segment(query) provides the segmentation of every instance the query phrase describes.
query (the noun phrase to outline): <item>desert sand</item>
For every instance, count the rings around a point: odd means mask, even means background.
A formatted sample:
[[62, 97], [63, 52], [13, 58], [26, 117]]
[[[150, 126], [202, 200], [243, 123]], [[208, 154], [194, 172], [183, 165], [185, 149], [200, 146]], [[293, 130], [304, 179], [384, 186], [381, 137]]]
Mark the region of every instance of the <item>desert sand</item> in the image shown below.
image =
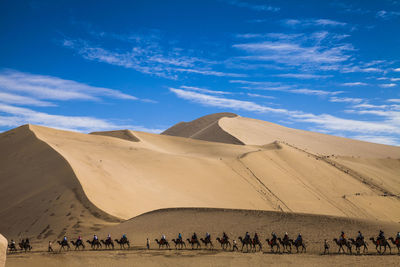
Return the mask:
[[[31, 238], [36, 250], [45, 250], [48, 241], [60, 240], [64, 235], [75, 238], [79, 235], [89, 238], [96, 233], [104, 236], [109, 233], [116, 237], [124, 233], [132, 236], [135, 246], [143, 247], [148, 236], [152, 241], [163, 233], [172, 238], [180, 231], [187, 237], [193, 230], [203, 234], [208, 231], [214, 236], [225, 230], [237, 238], [246, 231], [258, 231], [264, 239], [273, 231], [281, 233], [288, 231], [293, 235], [301, 231], [309, 238], [311, 254], [319, 255], [323, 238], [333, 239], [343, 228], [354, 236], [359, 227], [372, 236], [382, 227], [392, 236], [399, 230], [400, 220], [400, 147], [382, 145], [288, 128], [267, 122], [241, 117], [231, 113], [220, 113], [203, 117], [188, 123], [180, 123], [166, 130], [162, 135], [126, 130], [86, 134], [60, 130], [34, 125], [25, 125], [0, 134], [0, 231], [8, 239]], [[7, 265], [34, 265], [42, 259], [50, 265], [69, 257], [64, 254], [47, 255], [43, 251], [27, 256], [9, 255]], [[124, 257], [145, 263], [155, 257], [173, 259], [164, 261], [170, 264], [186, 265], [186, 261], [174, 255], [140, 252], [125, 253]], [[186, 252], [188, 260], [193, 257], [207, 265], [212, 258], [206, 251], [193, 254]], [[100, 259], [94, 254], [77, 254], [83, 262], [94, 263]], [[238, 262], [263, 262], [263, 257], [236, 256]], [[224, 265], [229, 254], [215, 252], [216, 265]], [[110, 257], [116, 257], [121, 252], [107, 252]], [[73, 264], [76, 259], [67, 259], [68, 264]], [[276, 259], [271, 255], [266, 255], [268, 260]]]

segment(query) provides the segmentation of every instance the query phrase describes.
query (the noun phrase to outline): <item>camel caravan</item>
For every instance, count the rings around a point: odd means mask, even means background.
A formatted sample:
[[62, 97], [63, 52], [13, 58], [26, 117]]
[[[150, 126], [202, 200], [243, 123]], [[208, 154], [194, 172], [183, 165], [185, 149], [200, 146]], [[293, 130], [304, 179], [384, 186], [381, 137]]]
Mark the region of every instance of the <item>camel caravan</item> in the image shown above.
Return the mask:
[[[125, 233], [120, 239], [114, 239], [114, 241], [109, 234], [105, 239], [100, 239], [95, 235], [85, 243], [80, 236], [75, 240], [69, 242], [66, 236], [61, 240], [57, 242], [60, 251], [69, 251], [71, 247], [75, 250], [85, 250], [87, 246], [94, 250], [114, 250], [116, 245], [121, 249], [131, 249], [131, 244]], [[263, 245], [261, 240], [257, 233], [255, 233], [253, 239], [247, 231], [244, 236], [238, 236], [240, 249], [239, 250], [238, 243], [235, 239], [231, 240], [224, 231], [222, 236], [215, 239], [220, 248], [225, 251], [258, 252], [263, 252]], [[304, 253], [308, 250], [300, 232], [295, 240], [290, 239], [287, 231], [282, 238], [278, 237], [273, 231], [270, 238], [265, 239], [266, 244], [270, 249], [270, 253], [291, 253], [295, 250], [296, 253]], [[338, 238], [332, 239], [338, 249], [337, 254], [350, 254], [354, 253], [353, 246], [357, 254], [368, 254], [368, 244], [361, 232], [359, 230], [356, 238], [347, 238], [343, 231]], [[210, 233], [206, 233], [205, 238], [198, 238], [196, 233], [184, 241], [181, 233], [179, 233], [177, 238], [171, 240], [176, 250], [180, 250], [190, 248], [193, 250], [203, 248], [212, 250], [215, 249]], [[383, 231], [380, 231], [376, 239], [372, 236], [370, 240], [379, 254], [385, 254], [389, 249], [389, 254], [393, 253], [391, 244], [397, 247], [397, 251], [400, 255], [400, 232], [398, 232], [395, 238], [391, 237], [386, 239]], [[27, 252], [32, 250], [29, 239], [27, 238], [22, 240], [18, 243], [19, 249], [13, 239], [8, 246], [9, 253], [21, 251]], [[163, 233], [160, 239], [154, 239], [159, 249], [171, 249], [171, 246]], [[323, 254], [330, 254], [331, 246], [325, 238], [323, 246]], [[49, 240], [48, 252], [54, 252], [52, 242]], [[146, 247], [150, 250], [150, 243], [147, 237]]]

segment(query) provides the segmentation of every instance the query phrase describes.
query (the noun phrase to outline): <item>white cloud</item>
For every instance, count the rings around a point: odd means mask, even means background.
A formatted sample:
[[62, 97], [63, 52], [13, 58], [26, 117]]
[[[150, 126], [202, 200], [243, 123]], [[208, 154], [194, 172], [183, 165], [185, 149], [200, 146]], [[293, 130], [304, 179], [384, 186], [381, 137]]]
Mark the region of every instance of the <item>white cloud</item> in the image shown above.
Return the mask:
[[351, 138], [364, 141], [370, 142], [383, 144], [390, 145], [399, 146], [400, 144], [399, 139], [395, 137], [389, 136], [384, 136], [376, 135], [378, 136], [370, 135], [354, 135], [356, 136], [352, 136]]
[[0, 102], [4, 103], [22, 105], [39, 106], [43, 107], [50, 106], [56, 106], [50, 102], [38, 100], [30, 97], [24, 96], [3, 92], [0, 91]]
[[333, 76], [331, 75], [320, 75], [316, 74], [298, 73], [285, 73], [287, 74], [282, 74], [274, 75], [278, 77], [290, 78], [307, 79], [315, 79], [328, 78]]
[[109, 64], [135, 70], [142, 73], [170, 79], [178, 79], [178, 73], [191, 73], [210, 76], [229, 77], [244, 77], [247, 75], [235, 73], [228, 73], [212, 70], [210, 66], [216, 63], [205, 59], [196, 57], [192, 55], [183, 55], [183, 49], [175, 48], [166, 49], [161, 46], [159, 41], [147, 40], [143, 36], [143, 39], [134, 39], [133, 47], [129, 50], [108, 50], [98, 46], [89, 45], [88, 42], [80, 40], [64, 40], [63, 46], [74, 50], [84, 58], [90, 60]]
[[338, 26], [342, 27], [347, 25], [347, 23], [333, 20], [329, 19], [305, 19], [301, 20], [297, 19], [288, 19], [283, 21], [285, 25], [292, 27], [313, 27], [317, 26], [328, 27], [338, 27]]
[[343, 86], [365, 86], [369, 84], [362, 82], [350, 82], [348, 83], [342, 83]]
[[228, 0], [227, 2], [232, 5], [239, 6], [237, 7], [242, 7], [258, 11], [267, 11], [276, 12], [280, 10], [280, 9], [281, 8], [268, 5], [258, 4], [250, 3], [245, 1], [239, 0]]
[[400, 72], [400, 68], [397, 68], [393, 69], [393, 71], [398, 72]]
[[391, 84], [380, 84], [379, 86], [383, 88], [389, 88], [394, 87], [397, 85], [393, 83], [389, 83]]
[[54, 115], [35, 111], [27, 108], [17, 107], [0, 103], [0, 112], [4, 113], [8, 116], [0, 115], [0, 126], [13, 127], [19, 126], [23, 124], [35, 124], [60, 129], [86, 132], [123, 129], [128, 129], [158, 133], [163, 130], [157, 129], [149, 129], [141, 126], [129, 125], [121, 125], [113, 123], [109, 121], [91, 117], [74, 116]]
[[[6, 91], [14, 93], [23, 93], [25, 98], [29, 95], [37, 99], [58, 100], [100, 100], [100, 96], [110, 97], [129, 100], [138, 100], [134, 96], [123, 93], [120, 91], [112, 89], [92, 86], [74, 81], [62, 79], [57, 77], [33, 74], [21, 72], [14, 70], [4, 70], [0, 72], [0, 91]], [[27, 100], [26, 104], [34, 105], [38, 106], [41, 102], [34, 102], [31, 100], [25, 99]], [[45, 104], [48, 102], [42, 102]]]
[[400, 12], [393, 11], [389, 11], [381, 10], [376, 13], [376, 17], [387, 20], [388, 19], [394, 18], [395, 17], [400, 16]]
[[197, 91], [203, 93], [215, 94], [219, 95], [228, 94], [233, 94], [230, 92], [222, 91], [218, 91], [206, 89], [197, 87], [189, 86], [180, 86], [180, 88], [193, 91]]
[[250, 93], [247, 93], [248, 96], [258, 98], [274, 99], [276, 99], [276, 97], [263, 95]]
[[400, 103], [400, 99], [389, 99], [386, 101], [391, 102]]
[[355, 98], [345, 97], [342, 98], [338, 97], [332, 97], [328, 100], [331, 102], [335, 102], [348, 103], [352, 103], [357, 104], [363, 102], [363, 99], [359, 98]]

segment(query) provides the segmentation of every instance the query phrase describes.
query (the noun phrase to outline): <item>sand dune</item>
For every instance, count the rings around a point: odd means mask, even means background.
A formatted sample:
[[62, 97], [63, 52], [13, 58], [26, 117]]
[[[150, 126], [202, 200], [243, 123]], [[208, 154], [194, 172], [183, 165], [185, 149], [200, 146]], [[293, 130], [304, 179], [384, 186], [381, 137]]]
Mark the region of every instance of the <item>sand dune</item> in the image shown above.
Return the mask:
[[[240, 117], [233, 114], [215, 114], [172, 128], [161, 135], [125, 130], [84, 134], [31, 125], [26, 125], [1, 134], [0, 141], [0, 231], [8, 238], [17, 238], [28, 236], [42, 243], [46, 240], [55, 240], [65, 234], [72, 236], [95, 233], [107, 227], [124, 227], [118, 223], [158, 209], [173, 208], [215, 208], [286, 212], [283, 214], [298, 213], [375, 220], [400, 223], [400, 162], [398, 158], [398, 148], [286, 128], [281, 126]], [[168, 134], [179, 135], [181, 130], [184, 137], [172, 136]], [[182, 212], [183, 217], [196, 217]], [[221, 212], [221, 218], [229, 215]], [[318, 155], [326, 153], [330, 157]], [[197, 139], [209, 139], [214, 142]], [[213, 215], [216, 221], [219, 216]]]
[[0, 267], [1, 267], [5, 266], [6, 259], [6, 255], [7, 245], [8, 244], [6, 239], [0, 234]]

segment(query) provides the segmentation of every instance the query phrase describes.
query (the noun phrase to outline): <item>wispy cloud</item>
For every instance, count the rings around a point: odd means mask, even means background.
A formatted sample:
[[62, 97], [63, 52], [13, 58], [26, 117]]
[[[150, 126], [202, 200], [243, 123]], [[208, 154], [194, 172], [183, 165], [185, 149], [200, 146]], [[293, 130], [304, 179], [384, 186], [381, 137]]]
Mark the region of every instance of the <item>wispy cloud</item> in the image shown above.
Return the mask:
[[[33, 74], [11, 70], [2, 70], [0, 73], [0, 92], [3, 92], [4, 99], [8, 99], [7, 103], [22, 104], [22, 99], [25, 99], [25, 105], [46, 106], [52, 105], [50, 103], [41, 101], [42, 99], [51, 100], [58, 100], [62, 101], [71, 100], [100, 100], [100, 97], [109, 97], [130, 100], [137, 100], [136, 96], [129, 95], [117, 90], [101, 87], [96, 87], [70, 80], [67, 80], [52, 76]], [[25, 95], [18, 97], [14, 95], [17, 93], [21, 93]], [[15, 96], [13, 97], [9, 94], [11, 93]], [[8, 91], [7, 95], [4, 94]]]
[[383, 88], [389, 88], [394, 87], [398, 84], [392, 83], [388, 83], [390, 84], [380, 84], [379, 86]]
[[259, 94], [247, 93], [248, 96], [258, 98], [272, 99], [276, 99], [276, 97], [272, 96], [261, 95]]
[[0, 103], [0, 113], [4, 113], [9, 115], [0, 115], [0, 126], [13, 127], [19, 126], [27, 123], [40, 125], [59, 129], [85, 132], [109, 130], [128, 129], [158, 133], [163, 130], [157, 129], [151, 129], [140, 126], [121, 124], [116, 124], [107, 120], [90, 117], [75, 116], [55, 115], [42, 112], [38, 112], [31, 109], [13, 106]]
[[399, 145], [399, 139], [395, 137], [391, 136], [370, 135], [353, 135], [355, 136], [351, 136], [351, 138], [363, 141], [377, 143], [389, 145]]
[[311, 95], [326, 96], [333, 95], [337, 95], [343, 93], [343, 91], [328, 91], [312, 89], [304, 88], [297, 88], [293, 86], [285, 85], [279, 82], [269, 82], [257, 81], [235, 80], [231, 80], [228, 82], [233, 83], [245, 85], [245, 86], [240, 87], [244, 89], [255, 90], [278, 91], [298, 94]]
[[316, 74], [298, 73], [286, 73], [284, 74], [278, 74], [274, 76], [279, 77], [289, 78], [304, 79], [322, 79], [326, 78], [333, 77], [332, 75], [326, 75]]
[[242, 7], [250, 9], [257, 11], [267, 11], [276, 12], [280, 10], [280, 8], [278, 7], [268, 5], [260, 4], [256, 4], [240, 0], [228, 0], [227, 2], [232, 5], [240, 7]]
[[400, 103], [400, 99], [388, 99], [387, 101], [389, 102]]
[[400, 12], [392, 11], [381, 10], [376, 13], [376, 17], [379, 18], [387, 20], [392, 18], [400, 16]]
[[185, 90], [195, 91], [203, 93], [215, 94], [220, 95], [228, 94], [232, 94], [232, 92], [221, 91], [213, 90], [206, 89], [197, 87], [189, 86], [180, 86], [181, 89], [187, 89]]
[[347, 83], [342, 83], [343, 86], [351, 86], [349, 87], [358, 86], [365, 86], [369, 84], [362, 82], [349, 82]]
[[118, 49], [110, 50], [99, 46], [93, 45], [86, 41], [80, 40], [64, 39], [63, 46], [74, 50], [84, 58], [88, 60], [100, 62], [135, 70], [144, 74], [153, 75], [170, 79], [177, 79], [179, 73], [190, 73], [210, 76], [227, 77], [244, 77], [247, 75], [241, 74], [224, 72], [213, 70], [212, 67], [215, 62], [202, 58], [197, 57], [193, 55], [185, 55], [181, 52], [185, 50], [178, 48], [166, 49], [161, 45], [159, 40], [148, 40], [144, 37], [130, 40], [133, 47], [129, 50]]
[[285, 19], [287, 20], [283, 20], [283, 23], [288, 26], [293, 27], [308, 27], [313, 26], [332, 27], [337, 27], [341, 26], [342, 27], [347, 25], [347, 23], [329, 19], [301, 19], [303, 20], [297, 19]]
[[55, 106], [55, 104], [46, 101], [42, 101], [31, 97], [17, 95], [15, 94], [3, 92], [0, 91], [0, 102], [4, 103], [21, 105], [38, 106], [42, 107]]
[[332, 102], [349, 103], [353, 103], [355, 104], [363, 102], [364, 100], [360, 98], [356, 98], [344, 97], [343, 98], [337, 97], [333, 97], [329, 98], [329, 101]]
[[393, 71], [398, 72], [400, 72], [400, 68], [397, 68], [393, 69]]

